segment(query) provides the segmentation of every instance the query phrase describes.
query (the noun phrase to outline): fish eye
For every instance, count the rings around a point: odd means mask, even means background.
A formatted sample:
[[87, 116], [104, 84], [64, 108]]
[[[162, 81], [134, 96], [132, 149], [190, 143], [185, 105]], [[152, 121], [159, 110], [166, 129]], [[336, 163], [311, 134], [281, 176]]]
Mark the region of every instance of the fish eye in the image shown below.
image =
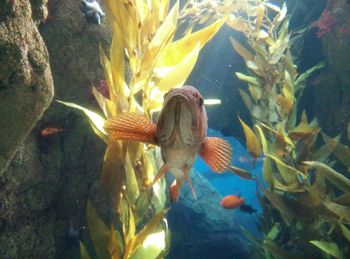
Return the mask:
[[199, 105], [201, 108], [204, 102], [203, 98], [201, 97], [200, 96], [199, 103]]

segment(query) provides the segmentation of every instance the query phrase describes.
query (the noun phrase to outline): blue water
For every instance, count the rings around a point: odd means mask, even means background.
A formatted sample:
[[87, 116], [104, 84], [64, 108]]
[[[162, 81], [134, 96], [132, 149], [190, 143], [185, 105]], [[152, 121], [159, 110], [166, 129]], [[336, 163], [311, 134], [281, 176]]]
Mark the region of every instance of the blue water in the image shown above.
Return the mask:
[[[209, 181], [223, 197], [232, 194], [239, 195], [245, 199], [245, 204], [252, 206], [257, 212], [252, 214], [246, 213], [238, 209], [235, 209], [234, 216], [241, 225], [255, 235], [261, 235], [256, 225], [258, 221], [257, 217], [261, 212], [261, 207], [258, 201], [256, 193], [257, 188], [257, 184], [255, 180], [247, 180], [239, 177], [230, 172], [219, 174], [212, 172], [202, 159], [197, 159], [194, 166], [202, 175], [206, 177]], [[230, 143], [233, 149], [232, 165], [246, 170], [255, 176], [261, 176], [263, 163], [262, 164], [262, 159], [258, 159], [254, 166], [251, 157], [243, 145], [234, 137], [224, 137], [220, 132], [210, 129], [208, 129], [208, 137], [219, 137], [224, 139]]]

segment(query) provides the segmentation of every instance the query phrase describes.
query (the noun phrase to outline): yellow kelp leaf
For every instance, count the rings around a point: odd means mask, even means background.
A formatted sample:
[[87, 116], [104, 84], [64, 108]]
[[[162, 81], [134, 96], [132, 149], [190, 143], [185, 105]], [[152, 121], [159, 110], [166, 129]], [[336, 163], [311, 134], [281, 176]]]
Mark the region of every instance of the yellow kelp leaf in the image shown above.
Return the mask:
[[277, 167], [279, 172], [286, 183], [287, 185], [294, 184], [302, 182], [304, 182], [306, 179], [305, 175], [301, 172], [297, 170], [297, 169], [286, 164], [281, 160], [279, 158], [272, 155], [267, 154], [275, 163]]
[[315, 161], [304, 161], [303, 163], [313, 168], [317, 169], [317, 174], [322, 176], [328, 179], [331, 183], [335, 185], [340, 189], [345, 192], [350, 192], [350, 179], [339, 173], [330, 167], [323, 163], [322, 163]]
[[124, 258], [130, 258], [141, 246], [148, 236], [152, 234], [158, 226], [158, 225], [163, 219], [168, 210], [162, 210], [162, 211], [156, 214], [143, 228], [137, 235], [133, 237], [129, 244], [127, 244], [126, 249], [124, 256]]
[[341, 224], [340, 223], [340, 228], [343, 235], [350, 243], [350, 231], [345, 225]]
[[290, 130], [288, 136], [293, 139], [298, 139], [303, 137], [307, 135], [313, 134], [318, 131], [318, 127], [312, 127], [311, 124], [309, 125], [305, 111], [302, 113], [301, 120], [298, 126], [293, 129]]
[[350, 148], [340, 143], [339, 142], [339, 137], [336, 138], [338, 139], [333, 139], [327, 136], [326, 134], [322, 133], [322, 135], [323, 139], [328, 147], [332, 150], [333, 150], [333, 153], [345, 167], [350, 168]]
[[80, 258], [83, 259], [89, 259], [91, 258], [86, 248], [82, 242], [80, 241], [79, 240], [80, 248]]
[[113, 223], [110, 229], [109, 241], [108, 245], [108, 249], [110, 256], [111, 259], [121, 259], [122, 257], [122, 249], [123, 245], [122, 240], [117, 238], [116, 232]]
[[125, 68], [124, 59], [125, 61], [124, 48], [120, 39], [121, 39], [122, 35], [120, 30], [119, 29], [115, 31], [114, 31], [111, 45], [110, 50], [110, 57], [111, 69], [113, 81], [113, 89], [111, 89], [111, 91], [114, 95], [115, 96], [120, 93], [124, 96], [125, 96], [124, 88], [124, 84], [125, 80], [124, 81]]
[[253, 130], [246, 124], [241, 119], [238, 115], [238, 118], [242, 126], [246, 139], [246, 143], [247, 151], [252, 155], [254, 159], [256, 159], [262, 154], [262, 150], [261, 145]]
[[97, 213], [97, 212], [93, 206], [91, 201], [88, 199], [87, 204], [87, 213], [86, 211], [87, 220], [90, 236], [94, 246], [96, 254], [97, 254], [99, 258], [109, 258], [108, 246], [109, 238], [109, 230], [108, 228], [102, 220]]
[[243, 32], [247, 30], [248, 26], [247, 23], [242, 20], [236, 16], [232, 15], [227, 19], [226, 23], [232, 28], [237, 31]]
[[259, 81], [254, 77], [250, 76], [237, 72], [235, 73], [238, 78], [239, 79], [246, 82], [256, 85], [259, 85]]
[[255, 27], [256, 30], [259, 29], [262, 24], [265, 14], [266, 9], [264, 5], [260, 4], [257, 8], [256, 24]]
[[172, 40], [174, 36], [176, 30], [176, 26], [178, 14], [179, 4], [180, 3], [176, 2], [172, 9], [166, 17], [164, 21], [161, 25], [157, 30], [148, 47], [144, 54], [141, 64], [140, 71], [137, 71], [136, 76], [136, 81], [134, 89], [134, 93], [136, 93], [144, 87], [144, 83], [148, 81], [148, 76], [149, 77], [158, 60], [165, 48]]
[[156, 67], [161, 68], [159, 67], [164, 67], [173, 66], [180, 63], [189, 53], [193, 52], [193, 50], [199, 46], [199, 50], [210, 40], [211, 40], [225, 22], [225, 18], [223, 18], [210, 25], [202, 29], [188, 35], [174, 42], [167, 46], [167, 47], [157, 62]]
[[266, 4], [264, 5], [276, 12], [280, 12], [281, 10], [282, 9], [278, 6], [274, 4], [268, 2], [263, 4]]
[[287, 13], [287, 7], [285, 2], [284, 1], [282, 8], [278, 14], [275, 18], [275, 19], [277, 22], [281, 22], [285, 17]]
[[182, 86], [185, 81], [191, 72], [197, 60], [200, 49], [199, 43], [180, 63], [172, 67], [158, 68], [154, 68], [155, 74], [159, 79], [159, 80], [155, 82], [155, 86], [162, 92], [166, 92], [173, 88]]
[[341, 258], [342, 256], [341, 252], [337, 244], [332, 242], [319, 241], [313, 240], [314, 241], [309, 241], [309, 242], [317, 247], [327, 254], [331, 255], [337, 258]]
[[105, 117], [108, 118], [112, 118], [116, 117], [116, 112], [117, 110], [115, 102], [114, 102], [109, 99], [105, 97], [94, 87], [92, 87], [92, 92], [100, 107], [100, 108], [103, 112]]
[[273, 188], [275, 184], [275, 180], [273, 176], [272, 171], [271, 159], [266, 157], [262, 160], [264, 161], [263, 166], [263, 176], [264, 180], [268, 183], [271, 188]]
[[231, 43], [233, 47], [240, 56], [244, 59], [246, 63], [249, 61], [254, 61], [255, 59], [253, 54], [239, 43], [239, 42], [235, 40], [231, 37], [230, 36]]
[[57, 100], [57, 102], [61, 103], [69, 107], [75, 108], [80, 110], [83, 111], [88, 118], [93, 129], [96, 134], [103, 140], [107, 143], [108, 140], [107, 135], [107, 134], [104, 129], [105, 119], [98, 114], [87, 109], [83, 107], [73, 103], [65, 102]]
[[108, 91], [110, 95], [110, 99], [113, 100], [115, 99], [116, 93], [116, 89], [113, 84], [114, 84], [112, 69], [110, 60], [107, 57], [101, 45], [99, 45], [100, 59], [103, 69], [108, 88]]
[[132, 206], [128, 206], [129, 208], [129, 216], [128, 229], [126, 238], [125, 243], [128, 244], [134, 237], [136, 230], [136, 225], [134, 212], [132, 208]]

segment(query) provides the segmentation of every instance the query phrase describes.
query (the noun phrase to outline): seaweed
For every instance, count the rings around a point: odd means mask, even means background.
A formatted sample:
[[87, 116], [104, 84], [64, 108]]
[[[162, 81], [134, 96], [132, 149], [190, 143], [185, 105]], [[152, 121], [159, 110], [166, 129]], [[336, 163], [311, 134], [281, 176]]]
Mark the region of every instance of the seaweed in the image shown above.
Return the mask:
[[[240, 89], [241, 96], [250, 113], [252, 122], [251, 127], [240, 119], [246, 138], [247, 149], [255, 159], [262, 153], [264, 162], [263, 167], [263, 179], [259, 179], [260, 186], [258, 194], [263, 210], [263, 214], [260, 219], [260, 227], [265, 237], [260, 240], [248, 234], [255, 254], [258, 258], [298, 258], [311, 257], [326, 258], [330, 255], [337, 258], [346, 258], [350, 256], [349, 243], [350, 206], [349, 199], [350, 192], [349, 167], [349, 148], [338, 141], [340, 137], [332, 138], [325, 135], [315, 119], [309, 120], [305, 112], [298, 110], [298, 103], [305, 87], [305, 80], [316, 70], [325, 65], [321, 63], [300, 74], [291, 53], [291, 34], [288, 30], [289, 21], [285, 2], [281, 7], [264, 0], [258, 1], [234, 1], [236, 6], [227, 21], [228, 25], [245, 36], [246, 42], [241, 43], [232, 38], [232, 46], [245, 62], [247, 73], [235, 73], [238, 78], [248, 84], [246, 89]], [[342, 165], [337, 172], [334, 161]], [[322, 136], [324, 145], [320, 146]]]
[[[164, 95], [169, 89], [182, 86], [194, 67], [201, 49], [215, 34], [225, 22], [225, 18], [216, 19], [213, 23], [194, 32], [189, 32], [181, 38], [174, 39], [176, 32], [179, 27], [182, 14], [179, 10], [179, 2], [175, 2], [171, 7], [168, 0], [135, 1], [105, 0], [104, 3], [110, 27], [113, 35], [108, 57], [104, 49], [100, 46], [100, 55], [105, 77], [104, 89], [93, 87], [93, 94], [103, 114], [95, 112], [73, 103], [61, 102], [66, 105], [80, 110], [87, 116], [94, 131], [106, 144], [107, 148], [105, 154], [101, 174], [101, 179], [110, 193], [119, 224], [110, 223], [110, 227], [104, 223], [90, 200], [87, 205], [87, 215], [89, 231], [95, 251], [99, 258], [153, 258], [162, 257], [167, 253], [169, 233], [165, 217], [168, 209], [165, 208], [165, 180], [159, 181], [151, 187], [152, 180], [157, 172], [158, 165], [154, 146], [115, 140], [107, 134], [104, 128], [106, 121], [119, 115], [123, 112], [130, 112], [142, 114], [151, 119], [155, 113], [161, 109]], [[81, 257], [89, 257], [86, 247], [81, 242]]]

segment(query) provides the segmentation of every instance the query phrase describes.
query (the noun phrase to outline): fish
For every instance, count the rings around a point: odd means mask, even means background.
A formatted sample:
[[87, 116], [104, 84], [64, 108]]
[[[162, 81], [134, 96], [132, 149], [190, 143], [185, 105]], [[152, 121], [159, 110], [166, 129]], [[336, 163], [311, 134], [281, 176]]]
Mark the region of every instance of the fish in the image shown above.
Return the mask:
[[257, 210], [255, 209], [251, 206], [246, 204], [243, 204], [238, 208], [243, 212], [251, 214], [256, 213]]
[[43, 128], [40, 133], [42, 137], [47, 138], [51, 136], [53, 136], [63, 132], [64, 131], [66, 130], [62, 129], [64, 128], [47, 126]]
[[169, 171], [175, 178], [169, 188], [170, 199], [172, 203], [178, 201], [180, 190], [185, 181], [187, 181], [195, 198], [196, 196], [193, 186], [189, 177], [190, 171], [198, 154], [208, 165], [212, 171], [219, 173], [226, 171], [230, 167], [232, 152], [232, 147], [228, 142], [220, 138], [207, 136], [208, 124], [208, 119], [204, 104], [203, 98], [198, 90], [192, 86], [187, 85], [179, 88], [170, 89], [164, 96], [164, 102], [156, 124], [141, 114], [133, 113], [125, 113], [113, 119], [107, 121], [105, 127], [106, 131], [112, 139], [134, 141], [146, 143], [159, 146], [163, 163], [159, 171], [154, 178], [150, 185], [151, 186], [161, 178]]
[[84, 15], [88, 23], [93, 23], [99, 25], [101, 24], [101, 17], [104, 16], [105, 16], [105, 14], [102, 10], [99, 4], [96, 0], [83, 0], [81, 1], [82, 5], [80, 6], [80, 10]]
[[228, 209], [235, 209], [243, 205], [245, 200], [238, 195], [226, 195], [220, 202], [220, 204], [223, 208]]

